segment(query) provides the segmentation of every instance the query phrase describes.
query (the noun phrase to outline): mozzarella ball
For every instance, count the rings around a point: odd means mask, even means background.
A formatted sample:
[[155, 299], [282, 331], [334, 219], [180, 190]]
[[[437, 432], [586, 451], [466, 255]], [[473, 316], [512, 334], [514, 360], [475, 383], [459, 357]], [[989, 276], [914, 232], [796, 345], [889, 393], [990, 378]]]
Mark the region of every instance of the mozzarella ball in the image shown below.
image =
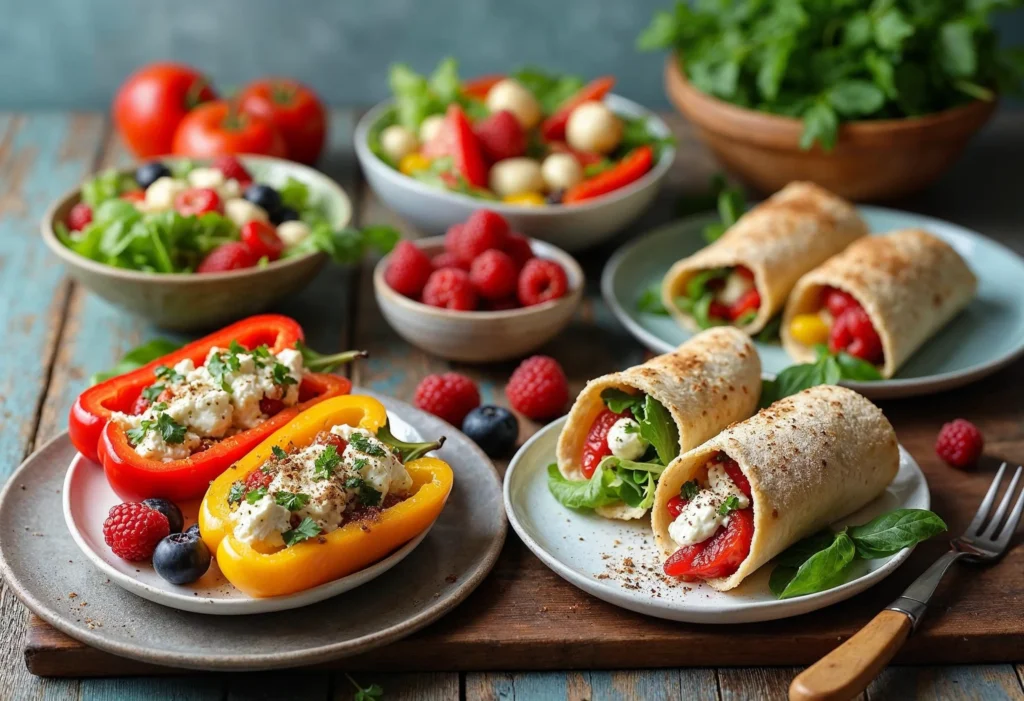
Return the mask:
[[589, 101], [583, 103], [570, 113], [566, 129], [567, 142], [572, 148], [580, 151], [603, 154], [611, 153], [621, 141], [623, 128], [621, 120], [603, 103], [595, 101]]
[[421, 124], [419, 130], [419, 139], [421, 143], [427, 143], [433, 140], [441, 130], [445, 122], [444, 116], [440, 115], [433, 115], [426, 118]]
[[245, 199], [237, 198], [226, 200], [224, 207], [225, 214], [236, 226], [241, 227], [248, 222], [254, 220], [269, 222], [269, 217], [266, 211], [262, 208]]
[[310, 228], [306, 223], [300, 220], [291, 220], [280, 223], [277, 228], [277, 234], [287, 247], [294, 246], [302, 241], [310, 235]]
[[491, 113], [507, 110], [513, 113], [524, 129], [531, 129], [539, 123], [542, 117], [540, 105], [532, 93], [516, 81], [509, 79], [504, 79], [493, 86], [487, 94], [486, 105]]
[[203, 167], [196, 168], [189, 172], [187, 176], [188, 183], [193, 187], [198, 188], [207, 188], [217, 190], [224, 184], [225, 180], [224, 176], [221, 170], [214, 168]]
[[573, 155], [566, 153], [555, 153], [546, 157], [541, 167], [543, 179], [548, 190], [553, 192], [567, 189], [581, 182], [583, 178], [583, 170], [579, 162]]
[[233, 179], [228, 179], [218, 188], [218, 193], [223, 200], [225, 200], [240, 197], [242, 193], [242, 189], [238, 180], [231, 178]]
[[397, 163], [403, 157], [417, 150], [420, 145], [415, 134], [409, 130], [399, 125], [393, 125], [384, 129], [380, 135], [380, 143], [386, 155], [393, 161]]
[[489, 188], [500, 197], [532, 192], [541, 192], [544, 187], [544, 181], [539, 164], [535, 160], [523, 157], [506, 159], [498, 162], [491, 168], [489, 176]]
[[150, 212], [164, 211], [173, 208], [176, 197], [188, 187], [186, 183], [167, 176], [163, 176], [154, 181], [145, 191], [145, 211]]

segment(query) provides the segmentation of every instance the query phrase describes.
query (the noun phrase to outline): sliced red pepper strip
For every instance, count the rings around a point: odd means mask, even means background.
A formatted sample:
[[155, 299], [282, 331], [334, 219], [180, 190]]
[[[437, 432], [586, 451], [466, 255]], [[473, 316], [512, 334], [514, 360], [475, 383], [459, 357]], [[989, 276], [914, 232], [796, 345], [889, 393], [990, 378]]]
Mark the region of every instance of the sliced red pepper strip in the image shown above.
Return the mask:
[[243, 320], [185, 346], [136, 370], [95, 385], [80, 394], [70, 412], [69, 429], [72, 442], [83, 455], [103, 464], [112, 487], [124, 498], [163, 496], [174, 500], [201, 496], [209, 482], [236, 460], [304, 409], [329, 397], [348, 393], [352, 384], [345, 378], [327, 374], [305, 373], [300, 389], [299, 404], [281, 411], [258, 426], [221, 440], [214, 446], [187, 459], [163, 463], [142, 458], [129, 443], [125, 430], [109, 420], [114, 412], [129, 412], [142, 391], [156, 381], [155, 368], [162, 365], [170, 367], [187, 358], [199, 366], [213, 347], [228, 347], [233, 340], [248, 349], [265, 344], [275, 353], [294, 345], [304, 337], [301, 327], [293, 319], [278, 315], [260, 315]]
[[474, 78], [466, 81], [462, 87], [462, 93], [466, 96], [481, 100], [485, 100], [490, 90], [499, 82], [506, 77], [500, 74], [491, 74]]
[[568, 204], [581, 202], [604, 195], [631, 184], [645, 175], [651, 168], [653, 164], [653, 149], [649, 146], [642, 146], [627, 154], [618, 164], [594, 177], [584, 181], [568, 189], [563, 199], [563, 203]]
[[448, 107], [447, 118], [451, 141], [453, 163], [456, 171], [472, 186], [480, 188], [487, 188], [487, 166], [477, 138], [467, 117], [459, 105], [453, 104]]
[[561, 141], [565, 139], [567, 122], [573, 110], [584, 102], [600, 100], [614, 87], [615, 78], [610, 75], [593, 80], [560, 105], [556, 111], [541, 124], [541, 135], [548, 141]]

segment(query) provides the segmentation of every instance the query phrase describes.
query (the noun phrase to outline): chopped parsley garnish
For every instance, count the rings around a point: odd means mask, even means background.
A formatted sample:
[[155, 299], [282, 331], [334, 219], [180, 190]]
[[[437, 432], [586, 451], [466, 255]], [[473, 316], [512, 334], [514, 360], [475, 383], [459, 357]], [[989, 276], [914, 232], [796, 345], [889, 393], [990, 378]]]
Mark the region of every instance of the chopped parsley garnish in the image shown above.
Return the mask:
[[727, 515], [736, 510], [739, 509], [739, 498], [735, 495], [729, 495], [720, 506], [718, 512], [722, 515]]
[[143, 441], [147, 433], [151, 430], [155, 430], [167, 444], [181, 444], [184, 440], [186, 432], [186, 427], [176, 422], [166, 413], [160, 413], [156, 420], [142, 420], [139, 426], [126, 432], [132, 445], [137, 445]]
[[263, 344], [258, 346], [250, 351], [253, 357], [254, 363], [257, 368], [262, 368], [266, 366], [266, 361], [273, 359], [273, 357], [267, 345]]
[[144, 419], [139, 426], [128, 430], [126, 434], [133, 446], [136, 446], [144, 440], [146, 434], [152, 425], [152, 422]]
[[301, 493], [295, 493], [284, 491], [279, 491], [275, 493], [274, 497], [277, 504], [286, 508], [290, 511], [296, 511], [307, 505], [310, 499], [309, 495]]
[[694, 498], [698, 493], [700, 488], [699, 483], [695, 480], [690, 480], [682, 484], [680, 491], [680, 495], [683, 499], [690, 500]]
[[246, 349], [237, 342], [237, 340], [232, 340], [229, 345], [229, 350], [232, 354], [236, 355], [246, 353]]
[[233, 483], [230, 488], [227, 499], [228, 503], [231, 504], [240, 503], [245, 496], [245, 485], [243, 481], [240, 480]]
[[168, 404], [165, 402], [160, 402], [152, 406], [155, 411], [163, 411], [168, 408]]
[[297, 380], [289, 374], [290, 372], [288, 367], [280, 363], [275, 363], [272, 370], [273, 382], [278, 385], [284, 385], [297, 384]]
[[624, 432], [627, 434], [639, 434], [639, 425], [635, 423], [627, 423], [624, 427]]
[[367, 466], [368, 462], [368, 458], [358, 458], [353, 461], [353, 468], [357, 471], [361, 470]]
[[154, 373], [156, 377], [167, 382], [178, 382], [184, 379], [184, 377], [171, 368], [161, 365], [155, 368]]
[[143, 389], [142, 395], [147, 401], [151, 402], [155, 401], [165, 388], [165, 385], [161, 384], [154, 384]]
[[349, 444], [356, 450], [371, 456], [378, 457], [384, 457], [386, 454], [384, 449], [379, 445], [373, 442], [364, 434], [353, 432], [349, 440]]
[[268, 493], [267, 487], [262, 486], [250, 491], [245, 494], [245, 498], [248, 504], [252, 505], [264, 497]]
[[272, 447], [272, 452], [275, 458], [279, 460], [284, 460], [288, 457], [286, 452], [280, 447], [276, 445]]
[[240, 362], [237, 356], [229, 351], [224, 353], [216, 353], [212, 355], [206, 365], [208, 371], [214, 379], [218, 381], [222, 389], [230, 394], [232, 392], [230, 383], [227, 376], [231, 372], [236, 372], [240, 370]]
[[382, 494], [367, 484], [365, 480], [358, 476], [352, 475], [345, 480], [344, 487], [351, 490], [355, 491], [358, 499], [363, 506], [372, 507], [378, 506], [381, 502]]
[[318, 480], [330, 478], [341, 460], [336, 448], [334, 445], [328, 445], [325, 449], [316, 459], [314, 463], [314, 478]]
[[305, 517], [296, 528], [283, 532], [282, 537], [285, 543], [286, 547], [291, 546], [321, 534], [321, 528], [309, 517]]

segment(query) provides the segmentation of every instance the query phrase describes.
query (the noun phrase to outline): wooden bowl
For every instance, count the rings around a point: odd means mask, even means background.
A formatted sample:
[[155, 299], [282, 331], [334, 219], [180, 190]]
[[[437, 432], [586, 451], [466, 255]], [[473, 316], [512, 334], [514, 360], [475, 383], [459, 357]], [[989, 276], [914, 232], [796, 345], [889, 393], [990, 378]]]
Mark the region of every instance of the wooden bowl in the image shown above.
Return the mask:
[[[65, 221], [70, 210], [80, 199], [80, 188], [76, 188], [52, 204], [42, 219], [41, 232], [48, 249], [62, 260], [70, 277], [113, 305], [143, 317], [161, 328], [180, 331], [205, 330], [264, 310], [279, 298], [299, 290], [311, 281], [328, 258], [320, 252], [278, 260], [265, 266], [218, 273], [155, 273], [117, 268], [81, 256], [64, 246], [56, 236], [54, 228], [56, 222]], [[314, 196], [321, 199], [334, 226], [342, 228], [351, 220], [351, 204], [345, 192], [329, 177], [309, 167], [281, 159], [259, 156], [242, 156], [241, 161], [260, 181], [279, 186], [290, 176], [305, 182]], [[163, 158], [164, 163], [174, 158]]]
[[[585, 280], [583, 271], [573, 257], [549, 243], [531, 239], [531, 245], [536, 256], [556, 261], [564, 268], [568, 279], [568, 291], [563, 297], [530, 307], [499, 311], [453, 311], [430, 306], [409, 298], [393, 290], [383, 279], [391, 256], [382, 258], [375, 267], [373, 280], [376, 299], [382, 313], [391, 327], [408, 342], [434, 355], [451, 360], [474, 363], [493, 362], [521, 357], [540, 347], [568, 325], [582, 297]], [[444, 236], [413, 241], [431, 257], [443, 251]]]
[[690, 121], [723, 166], [757, 190], [771, 193], [796, 180], [813, 181], [842, 196], [854, 200], [880, 200], [897, 198], [925, 188], [941, 176], [959, 155], [969, 140], [989, 119], [996, 106], [995, 102], [975, 101], [959, 107], [918, 118], [848, 122], [841, 125], [835, 148], [827, 153], [816, 144], [811, 150], [803, 150], [798, 146], [803, 127], [801, 120], [738, 107], [701, 92], [686, 80], [676, 53], [667, 58], [665, 70], [665, 87], [670, 100]]

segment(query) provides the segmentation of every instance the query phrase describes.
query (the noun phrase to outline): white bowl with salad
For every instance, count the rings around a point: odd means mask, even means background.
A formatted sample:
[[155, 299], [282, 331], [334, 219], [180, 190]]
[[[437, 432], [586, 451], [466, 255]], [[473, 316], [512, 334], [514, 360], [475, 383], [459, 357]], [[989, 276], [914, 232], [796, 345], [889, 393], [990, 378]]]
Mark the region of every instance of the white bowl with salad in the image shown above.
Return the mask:
[[359, 231], [348, 227], [352, 211], [349, 197], [333, 180], [312, 168], [285, 160], [259, 156], [223, 156], [206, 163], [171, 157], [156, 159], [128, 169], [112, 169], [97, 174], [53, 204], [42, 220], [42, 234], [48, 246], [65, 264], [70, 276], [112, 304], [140, 315], [163, 328], [184, 330], [208, 327], [260, 311], [285, 294], [296, 291], [309, 282], [329, 256], [342, 263], [357, 260], [368, 243], [388, 251], [397, 234], [387, 226]]
[[553, 75], [534, 69], [461, 81], [454, 60], [446, 58], [429, 77], [418, 75], [402, 63], [391, 67], [390, 80], [393, 97], [368, 111], [356, 126], [355, 149], [368, 182], [385, 204], [425, 232], [442, 233], [484, 206], [504, 216], [516, 230], [573, 252], [598, 244], [629, 224], [650, 205], [676, 154], [670, 131], [663, 121], [638, 104], [610, 92], [615, 80], [607, 76], [587, 82], [575, 76]]

